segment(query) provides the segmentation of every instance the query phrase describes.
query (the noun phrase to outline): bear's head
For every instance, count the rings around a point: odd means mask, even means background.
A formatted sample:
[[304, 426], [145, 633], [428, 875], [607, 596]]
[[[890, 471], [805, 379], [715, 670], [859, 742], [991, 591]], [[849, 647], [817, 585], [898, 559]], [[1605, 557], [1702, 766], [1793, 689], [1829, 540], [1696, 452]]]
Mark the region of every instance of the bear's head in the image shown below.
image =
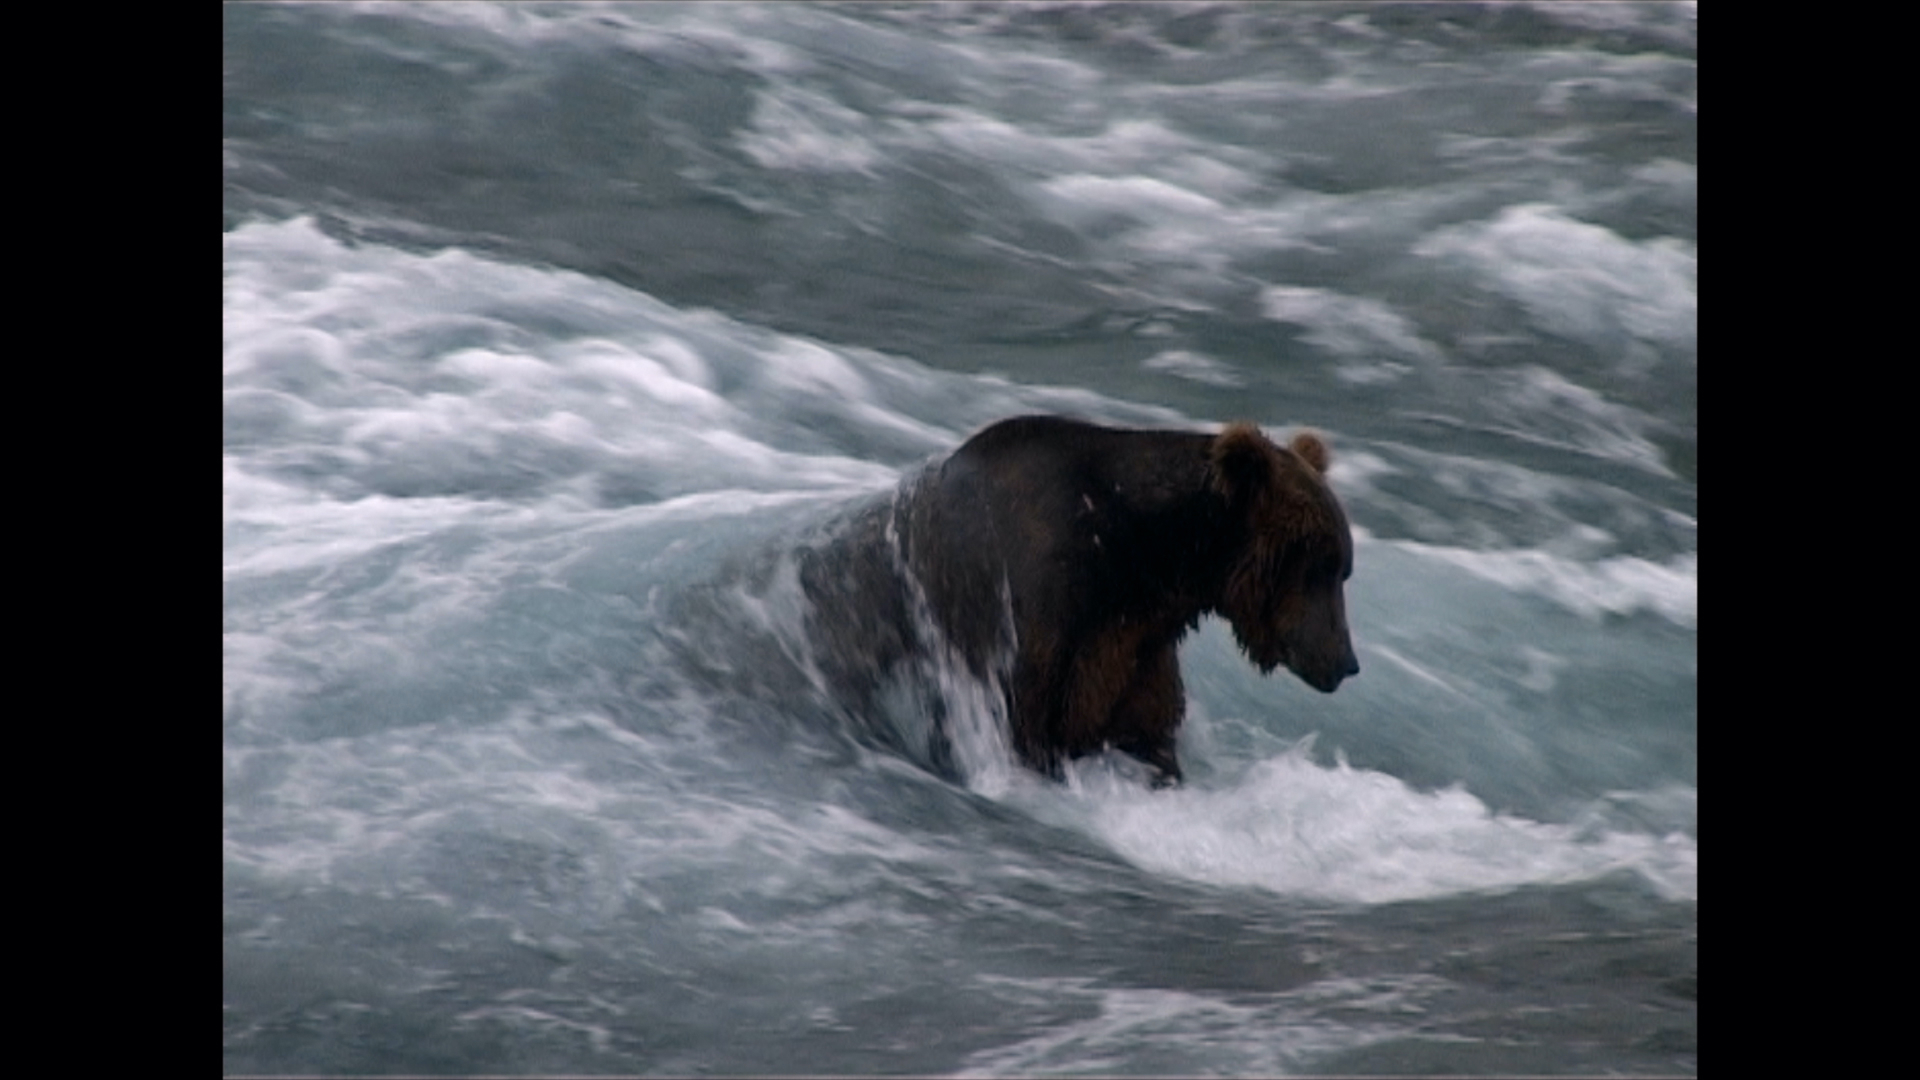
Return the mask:
[[1215, 610], [1229, 621], [1239, 644], [1265, 674], [1282, 665], [1321, 692], [1330, 692], [1358, 670], [1346, 619], [1343, 584], [1352, 572], [1353, 546], [1348, 521], [1323, 477], [1330, 458], [1325, 443], [1313, 433], [1301, 432], [1283, 449], [1250, 423], [1228, 425], [1211, 444], [1210, 483], [1227, 504], [1232, 534], [1222, 594]]

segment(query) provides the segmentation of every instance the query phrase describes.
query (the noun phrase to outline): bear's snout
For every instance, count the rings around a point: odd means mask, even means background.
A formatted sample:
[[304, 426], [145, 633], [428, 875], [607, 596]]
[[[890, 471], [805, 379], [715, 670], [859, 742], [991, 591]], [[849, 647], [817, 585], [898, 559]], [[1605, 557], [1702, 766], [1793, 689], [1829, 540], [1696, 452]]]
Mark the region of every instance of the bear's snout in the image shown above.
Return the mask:
[[1358, 674], [1359, 670], [1357, 659], [1349, 648], [1340, 665], [1334, 669], [1329, 678], [1325, 680], [1324, 685], [1316, 684], [1316, 688], [1329, 693], [1333, 692], [1343, 680]]
[[1357, 674], [1360, 669], [1349, 641], [1336, 657], [1315, 662], [1300, 657], [1300, 662], [1287, 664], [1289, 670], [1315, 689], [1324, 693], [1333, 693], [1342, 681]]

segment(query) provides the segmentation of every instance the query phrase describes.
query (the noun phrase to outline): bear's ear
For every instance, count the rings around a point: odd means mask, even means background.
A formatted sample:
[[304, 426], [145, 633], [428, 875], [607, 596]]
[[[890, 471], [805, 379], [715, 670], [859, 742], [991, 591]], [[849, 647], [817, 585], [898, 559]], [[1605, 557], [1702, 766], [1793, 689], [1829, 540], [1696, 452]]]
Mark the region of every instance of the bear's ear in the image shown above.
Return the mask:
[[1272, 483], [1276, 462], [1277, 448], [1255, 425], [1245, 422], [1235, 422], [1227, 426], [1214, 440], [1210, 450], [1211, 484], [1217, 492], [1236, 502], [1247, 493], [1262, 490]]
[[1315, 431], [1303, 430], [1295, 435], [1289, 444], [1289, 449], [1303, 460], [1317, 473], [1325, 475], [1330, 461], [1330, 452], [1324, 440]]

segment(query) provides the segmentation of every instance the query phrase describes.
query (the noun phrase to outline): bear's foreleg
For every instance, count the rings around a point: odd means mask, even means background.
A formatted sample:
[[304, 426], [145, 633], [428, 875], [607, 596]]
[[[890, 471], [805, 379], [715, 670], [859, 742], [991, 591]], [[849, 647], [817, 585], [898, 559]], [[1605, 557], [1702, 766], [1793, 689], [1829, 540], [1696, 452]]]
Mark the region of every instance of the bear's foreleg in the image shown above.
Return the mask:
[[1072, 754], [1060, 739], [1065, 710], [1065, 666], [1043, 652], [1022, 647], [1012, 672], [1008, 696], [1010, 731], [1015, 752], [1025, 764], [1053, 780], [1064, 780], [1063, 763]]
[[1183, 777], [1176, 753], [1177, 730], [1184, 718], [1184, 690], [1176, 647], [1170, 644], [1142, 651], [1131, 682], [1113, 706], [1108, 726], [1113, 746], [1148, 765], [1157, 772], [1151, 784], [1156, 788], [1178, 785]]

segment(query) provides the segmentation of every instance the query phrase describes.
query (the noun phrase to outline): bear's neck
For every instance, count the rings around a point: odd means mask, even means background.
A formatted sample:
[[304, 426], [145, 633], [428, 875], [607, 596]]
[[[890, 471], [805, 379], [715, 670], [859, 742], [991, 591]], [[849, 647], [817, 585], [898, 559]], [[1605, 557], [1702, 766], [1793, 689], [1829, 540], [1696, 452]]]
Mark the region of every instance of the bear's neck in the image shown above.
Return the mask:
[[1130, 484], [1114, 493], [1122, 499], [1135, 526], [1130, 562], [1137, 577], [1118, 592], [1132, 599], [1128, 606], [1167, 624], [1166, 630], [1176, 636], [1193, 627], [1204, 613], [1217, 611], [1223, 596], [1229, 568], [1244, 542], [1225, 497], [1212, 489], [1209, 458], [1212, 436], [1196, 435], [1174, 453], [1158, 453], [1151, 467], [1133, 472]]

